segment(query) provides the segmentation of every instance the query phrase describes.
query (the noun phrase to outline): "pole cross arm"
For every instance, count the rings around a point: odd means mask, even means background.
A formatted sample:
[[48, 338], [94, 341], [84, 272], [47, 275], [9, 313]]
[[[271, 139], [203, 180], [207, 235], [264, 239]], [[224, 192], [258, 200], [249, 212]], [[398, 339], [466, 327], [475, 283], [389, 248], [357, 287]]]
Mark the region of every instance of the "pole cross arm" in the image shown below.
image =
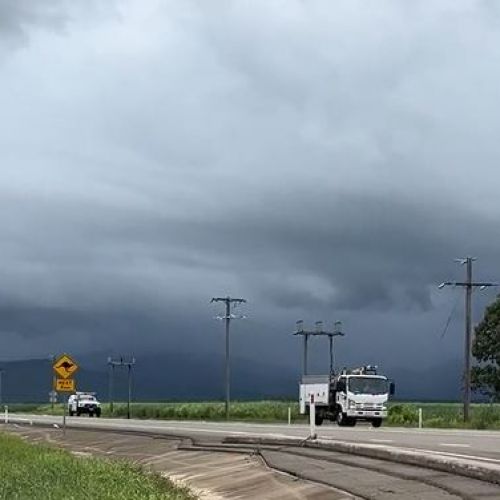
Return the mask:
[[317, 330], [311, 331], [302, 330], [300, 331], [296, 331], [291, 334], [296, 335], [300, 335], [321, 336], [345, 336], [345, 333], [339, 332], [319, 331], [315, 331]]
[[447, 286], [470, 287], [468, 286], [475, 287], [485, 288], [490, 287], [495, 287], [500, 286], [498, 283], [490, 282], [470, 282], [472, 283], [464, 282], [443, 282], [437, 287], [441, 289]]
[[246, 303], [247, 301], [246, 299], [240, 298], [220, 297], [215, 297], [211, 299], [210, 303], [219, 302]]

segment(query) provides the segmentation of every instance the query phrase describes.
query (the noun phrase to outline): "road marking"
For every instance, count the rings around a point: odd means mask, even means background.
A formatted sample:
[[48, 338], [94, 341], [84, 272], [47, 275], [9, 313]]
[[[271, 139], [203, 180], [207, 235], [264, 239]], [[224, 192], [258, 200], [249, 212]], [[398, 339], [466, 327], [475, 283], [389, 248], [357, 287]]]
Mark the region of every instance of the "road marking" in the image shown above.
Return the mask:
[[485, 462], [489, 463], [500, 464], [500, 459], [497, 459], [488, 457], [484, 457], [473, 455], [454, 453], [442, 451], [425, 449], [423, 448], [399, 448], [404, 451], [408, 451], [412, 452], [421, 453], [423, 452], [427, 454], [441, 456], [445, 456], [453, 458], [462, 458]]
[[381, 443], [390, 443], [394, 442], [393, 440], [385, 439], [369, 439], [369, 441]]
[[470, 448], [470, 445], [468, 444], [450, 443], [439, 443], [439, 446], [449, 447], [466, 448]]

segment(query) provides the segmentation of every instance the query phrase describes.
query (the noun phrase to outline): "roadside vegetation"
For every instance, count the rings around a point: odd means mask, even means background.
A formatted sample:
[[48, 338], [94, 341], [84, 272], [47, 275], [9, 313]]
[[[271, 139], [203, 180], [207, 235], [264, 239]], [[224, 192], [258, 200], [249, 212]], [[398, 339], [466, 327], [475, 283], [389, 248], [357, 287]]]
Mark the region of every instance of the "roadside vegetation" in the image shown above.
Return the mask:
[[496, 429], [500, 430], [500, 404], [471, 404], [471, 419], [466, 425], [463, 421], [462, 405], [459, 403], [416, 403], [391, 403], [389, 412], [388, 425], [414, 427], [418, 426], [418, 409], [422, 407], [423, 419], [423, 426], [431, 428], [459, 428], [482, 429]]
[[[418, 426], [418, 409], [423, 408], [423, 427], [446, 428], [500, 429], [500, 404], [473, 404], [471, 408], [471, 422], [465, 426], [462, 416], [462, 405], [458, 403], [405, 403], [391, 402], [389, 406], [389, 416], [384, 425], [414, 427]], [[131, 417], [143, 419], [192, 420], [221, 421], [225, 420], [224, 403], [220, 402], [161, 402], [156, 403], [131, 403]], [[306, 422], [306, 418], [299, 414], [299, 407], [297, 402], [277, 401], [258, 401], [256, 402], [232, 402], [231, 407], [231, 419], [237, 421], [268, 422], [287, 422], [288, 416], [288, 408], [290, 408], [292, 422]], [[63, 414], [63, 407], [57, 404], [53, 411], [50, 405], [18, 405], [13, 405], [11, 411], [17, 411], [47, 414]], [[119, 418], [125, 418], [127, 414], [127, 405], [122, 403], [115, 403], [113, 416]], [[110, 417], [109, 405], [103, 404], [103, 417]]]
[[[223, 402], [145, 402], [131, 404], [131, 417], [143, 419], [188, 420], [225, 420], [225, 406]], [[236, 402], [231, 402], [231, 419], [244, 421], [279, 422], [287, 421], [289, 406], [292, 412], [292, 420], [304, 420], [303, 416], [299, 415], [299, 408], [296, 402], [276, 401]], [[19, 412], [63, 415], [63, 406], [59, 404], [52, 410], [51, 405], [9, 405], [9, 411]], [[127, 405], [123, 403], [115, 403], [112, 417], [123, 418], [127, 416]], [[102, 417], [111, 417], [109, 405], [103, 402], [102, 407]]]
[[78, 458], [66, 451], [39, 444], [28, 444], [18, 437], [0, 433], [0, 498], [11, 499], [56, 499], [69, 498], [76, 500], [92, 498], [105, 499], [114, 499], [125, 498], [135, 500], [149, 499], [176, 500], [194, 500], [194, 496], [184, 489], [175, 487], [171, 482], [155, 474], [143, 472], [138, 468], [123, 462], [111, 461], [95, 458]]
[[487, 307], [482, 320], [475, 328], [473, 345], [472, 346], [472, 353], [476, 361], [475, 365], [472, 369], [472, 379], [474, 388], [489, 396], [500, 400], [500, 295], [498, 295], [495, 301]]

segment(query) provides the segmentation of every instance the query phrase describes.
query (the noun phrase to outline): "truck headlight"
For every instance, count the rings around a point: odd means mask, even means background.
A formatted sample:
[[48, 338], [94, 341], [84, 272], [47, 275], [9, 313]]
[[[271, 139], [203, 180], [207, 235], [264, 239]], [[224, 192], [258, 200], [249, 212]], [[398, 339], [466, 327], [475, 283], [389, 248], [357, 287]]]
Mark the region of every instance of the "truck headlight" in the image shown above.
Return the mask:
[[350, 409], [354, 409], [356, 408], [356, 404], [355, 401], [351, 400], [349, 400], [348, 403], [348, 408]]

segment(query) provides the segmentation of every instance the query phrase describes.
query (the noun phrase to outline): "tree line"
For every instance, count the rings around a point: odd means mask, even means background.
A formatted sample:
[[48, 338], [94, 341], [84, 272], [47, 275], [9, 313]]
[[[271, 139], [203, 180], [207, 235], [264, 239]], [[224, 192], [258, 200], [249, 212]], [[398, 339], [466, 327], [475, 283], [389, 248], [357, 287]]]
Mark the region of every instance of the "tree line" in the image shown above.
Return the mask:
[[472, 349], [472, 353], [476, 361], [475, 365], [472, 369], [472, 378], [473, 388], [477, 391], [489, 396], [493, 400], [500, 401], [500, 294], [493, 303], [487, 307], [482, 321], [476, 326], [474, 339]]

